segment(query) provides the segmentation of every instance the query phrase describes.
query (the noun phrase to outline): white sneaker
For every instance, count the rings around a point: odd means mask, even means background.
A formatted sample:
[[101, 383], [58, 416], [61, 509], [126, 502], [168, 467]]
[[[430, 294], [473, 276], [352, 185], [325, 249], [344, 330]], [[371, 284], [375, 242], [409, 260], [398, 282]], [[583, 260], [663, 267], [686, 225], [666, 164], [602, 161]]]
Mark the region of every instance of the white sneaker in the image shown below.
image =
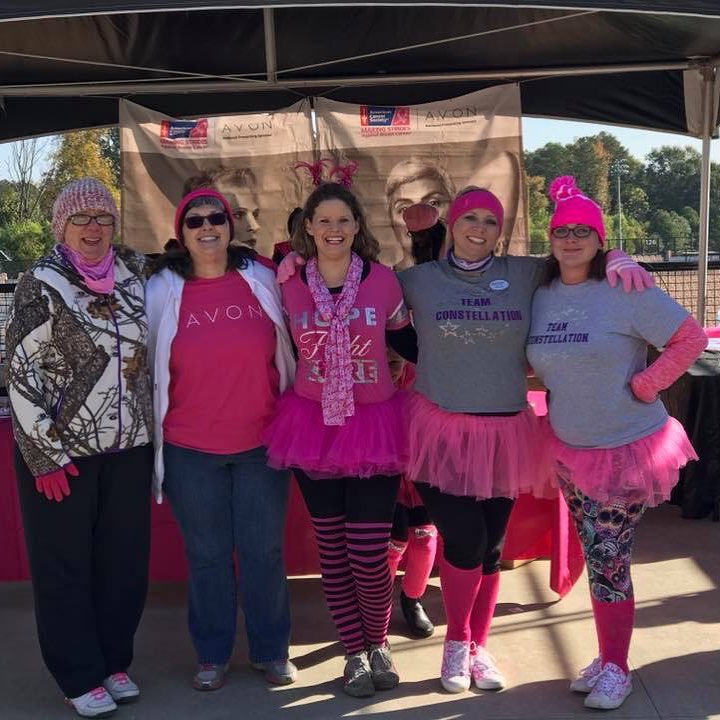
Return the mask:
[[468, 691], [471, 682], [470, 669], [470, 642], [446, 640], [444, 644], [443, 658], [441, 672], [441, 684], [446, 691], [454, 694]]
[[619, 667], [613, 663], [606, 663], [600, 673], [596, 677], [591, 692], [585, 699], [585, 707], [600, 709], [615, 709], [621, 706], [624, 701], [633, 690], [630, 673], [626, 673]]
[[97, 718], [108, 717], [117, 710], [117, 706], [113, 699], [102, 685], [82, 695], [75, 698], [66, 698], [65, 701], [69, 706], [73, 707], [80, 717]]
[[478, 689], [487, 690], [503, 690], [506, 686], [506, 682], [504, 677], [497, 667], [494, 659], [484, 647], [475, 644], [474, 650], [470, 658], [470, 667], [472, 679]]
[[103, 681], [103, 685], [114, 701], [118, 704], [123, 704], [133, 702], [139, 697], [140, 691], [138, 687], [129, 677], [126, 673], [116, 673], [110, 676]]
[[594, 684], [594, 679], [602, 670], [602, 661], [600, 657], [596, 657], [589, 665], [579, 671], [577, 678], [570, 683], [570, 691], [587, 694], [591, 692]]

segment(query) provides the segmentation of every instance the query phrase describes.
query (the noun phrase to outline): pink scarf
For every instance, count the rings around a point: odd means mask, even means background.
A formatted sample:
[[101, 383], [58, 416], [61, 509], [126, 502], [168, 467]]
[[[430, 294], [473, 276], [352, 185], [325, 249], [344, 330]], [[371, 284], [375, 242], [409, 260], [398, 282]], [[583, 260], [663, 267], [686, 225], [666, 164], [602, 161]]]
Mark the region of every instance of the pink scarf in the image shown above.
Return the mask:
[[64, 258], [82, 277], [88, 289], [97, 293], [108, 294], [113, 291], [115, 282], [114, 272], [115, 268], [115, 252], [112, 246], [100, 262], [95, 264], [89, 264], [82, 255], [64, 243], [57, 246], [60, 253]]
[[358, 255], [352, 253], [351, 261], [342, 290], [335, 302], [319, 272], [317, 258], [310, 259], [305, 267], [309, 288], [316, 307], [324, 321], [330, 323], [325, 346], [325, 380], [322, 393], [323, 420], [326, 426], [344, 425], [346, 417], [354, 416], [354, 404], [349, 322], [348, 316], [354, 305], [360, 285], [363, 263]]

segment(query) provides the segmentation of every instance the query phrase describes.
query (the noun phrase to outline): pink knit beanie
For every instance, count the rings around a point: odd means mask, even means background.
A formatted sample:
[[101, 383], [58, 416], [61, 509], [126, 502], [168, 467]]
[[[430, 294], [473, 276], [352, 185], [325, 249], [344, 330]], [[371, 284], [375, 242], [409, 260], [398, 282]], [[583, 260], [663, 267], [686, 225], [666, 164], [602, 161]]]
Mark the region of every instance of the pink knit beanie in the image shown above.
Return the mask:
[[182, 228], [185, 216], [188, 211], [191, 202], [199, 198], [211, 198], [217, 201], [220, 201], [227, 215], [230, 232], [230, 239], [234, 238], [234, 226], [232, 210], [227, 199], [221, 193], [214, 189], [205, 187], [207, 188], [199, 188], [189, 193], [183, 197], [176, 210], [174, 221], [174, 227], [176, 235], [176, 239], [184, 246]]
[[64, 243], [64, 235], [66, 224], [71, 216], [90, 209], [94, 209], [114, 216], [114, 233], [118, 234], [120, 230], [120, 218], [118, 208], [112, 195], [106, 186], [96, 178], [86, 177], [68, 183], [59, 194], [53, 206], [52, 221], [52, 230], [58, 244]]
[[601, 245], [604, 245], [606, 234], [601, 207], [579, 189], [573, 176], [561, 176], [554, 179], [549, 187], [549, 197], [555, 204], [555, 209], [550, 222], [550, 233], [554, 228], [570, 224], [580, 224], [589, 226], [597, 232]]

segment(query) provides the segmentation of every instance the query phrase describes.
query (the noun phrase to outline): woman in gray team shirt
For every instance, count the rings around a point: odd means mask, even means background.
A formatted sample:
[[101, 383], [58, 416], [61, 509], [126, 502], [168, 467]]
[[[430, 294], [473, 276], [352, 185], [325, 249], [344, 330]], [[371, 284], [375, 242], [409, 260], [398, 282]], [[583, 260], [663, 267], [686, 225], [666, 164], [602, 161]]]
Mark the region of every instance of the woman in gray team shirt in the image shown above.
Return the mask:
[[[426, 263], [399, 273], [408, 306], [412, 308], [418, 339], [417, 378], [411, 400], [410, 425], [410, 465], [408, 472], [445, 544], [440, 566], [443, 598], [448, 621], [440, 680], [447, 692], [465, 692], [473, 681], [481, 689], [501, 689], [506, 682], [485, 648], [499, 588], [499, 563], [505, 532], [514, 500], [520, 492], [542, 492], [538, 470], [539, 432], [536, 417], [527, 404], [525, 345], [530, 325], [531, 300], [542, 274], [542, 259], [493, 255], [503, 232], [504, 208], [496, 196], [487, 190], [468, 188], [454, 200], [447, 212], [448, 237], [452, 243], [447, 259]], [[621, 252], [614, 261], [629, 289], [634, 275], [643, 271]]]
[[[657, 288], [630, 297], [605, 283], [606, 265], [602, 212], [597, 204], [580, 192], [570, 175], [555, 179], [549, 193], [557, 205], [550, 225], [551, 253], [541, 287], [535, 294], [527, 358], [549, 391], [550, 450], [558, 482], [583, 542], [599, 648], [598, 655], [570, 686], [572, 690], [586, 694], [585, 706], [608, 710], [619, 707], [633, 689], [627, 663], [634, 618], [634, 604], [630, 562], [635, 530], [645, 508], [667, 500], [678, 478], [679, 467], [697, 457], [680, 423], [669, 416], [657, 393], [666, 388], [688, 368], [707, 344], [702, 327], [677, 303]], [[664, 346], [664, 352], [650, 367], [646, 367], [647, 345]]]

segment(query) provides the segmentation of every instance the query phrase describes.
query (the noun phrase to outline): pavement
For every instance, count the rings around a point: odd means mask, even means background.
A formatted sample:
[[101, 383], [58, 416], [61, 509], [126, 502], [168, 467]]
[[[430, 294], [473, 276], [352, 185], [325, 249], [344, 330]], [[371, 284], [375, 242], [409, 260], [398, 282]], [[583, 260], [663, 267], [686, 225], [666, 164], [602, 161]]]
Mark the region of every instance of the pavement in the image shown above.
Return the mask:
[[[438, 681], [445, 621], [437, 577], [431, 579], [424, 604], [438, 627], [434, 636], [423, 641], [407, 638], [398, 606], [394, 608], [390, 640], [401, 677], [400, 687], [360, 700], [343, 695], [340, 680], [344, 663], [316, 576], [290, 579], [293, 620], [291, 657], [300, 670], [297, 684], [272, 688], [248, 664], [244, 633], [240, 630], [230, 673], [222, 690], [200, 693], [190, 687], [195, 661], [186, 628], [185, 591], [181, 584], [153, 584], [136, 643], [136, 657], [130, 673], [143, 690], [140, 701], [120, 708], [114, 717], [122, 720], [325, 720], [368, 716], [374, 720], [569, 720], [594, 718], [604, 711], [585, 710], [581, 697], [567, 689], [577, 670], [594, 658], [596, 647], [586, 579], [582, 578], [568, 596], [561, 600], [548, 588], [549, 562], [540, 559], [504, 573], [489, 646], [510, 685], [501, 693], [474, 691], [452, 696], [442, 690]], [[681, 519], [679, 508], [667, 505], [648, 511], [639, 528], [633, 570], [637, 605], [636, 628], [630, 654], [635, 690], [622, 707], [609, 715], [616, 720], [696, 720], [720, 716], [720, 522]], [[76, 715], [62, 704], [62, 696], [41, 661], [36, 638], [29, 583], [0, 583], [0, 720], [68, 720]]]

